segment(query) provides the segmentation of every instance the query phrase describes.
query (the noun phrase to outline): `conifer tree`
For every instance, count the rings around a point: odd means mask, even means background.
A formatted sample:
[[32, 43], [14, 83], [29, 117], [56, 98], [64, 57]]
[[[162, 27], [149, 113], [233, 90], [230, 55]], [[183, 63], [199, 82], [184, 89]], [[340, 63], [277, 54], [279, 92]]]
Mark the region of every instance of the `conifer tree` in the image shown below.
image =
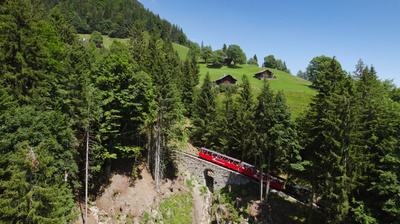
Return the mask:
[[232, 131], [233, 133], [233, 123], [236, 118], [237, 105], [233, 99], [233, 91], [230, 87], [225, 90], [225, 98], [220, 106], [217, 106], [217, 114], [212, 136], [213, 136], [213, 143], [215, 144], [216, 150], [221, 152], [227, 155], [234, 156], [232, 149], [234, 145], [233, 136]]
[[252, 90], [250, 83], [247, 76], [243, 74], [242, 79], [242, 88], [237, 99], [237, 108], [235, 118], [233, 125], [233, 129], [232, 134], [233, 138], [232, 140], [233, 150], [232, 155], [243, 160], [248, 161], [256, 154], [254, 138], [255, 138], [254, 127], [255, 129], [254, 118], [254, 109], [255, 105], [253, 97]]
[[179, 73], [174, 75], [174, 72], [180, 72], [180, 69], [172, 68], [173, 64], [168, 64], [168, 61], [174, 60], [173, 57], [170, 43], [166, 43], [164, 46], [160, 44], [157, 37], [154, 33], [149, 42], [147, 55], [146, 57], [147, 63], [145, 68], [152, 78], [152, 82], [155, 90], [156, 111], [156, 126], [155, 130], [156, 142], [153, 150], [150, 150], [154, 156], [154, 164], [155, 166], [154, 173], [157, 190], [163, 173], [163, 160], [162, 156], [165, 154], [163, 150], [166, 146], [170, 137], [177, 133], [176, 129], [180, 127], [178, 123], [182, 121], [183, 115], [183, 107], [176, 83], [176, 77], [179, 77]]
[[48, 90], [47, 82], [49, 78], [46, 72], [46, 67], [49, 61], [46, 46], [46, 28], [47, 24], [44, 23], [39, 4], [24, 0], [9, 0], [1, 2], [0, 13], [1, 17], [0, 22], [0, 62], [1, 66], [0, 73], [0, 85], [2, 89], [0, 99], [7, 99], [8, 102], [4, 102], [3, 106], [15, 104], [24, 104], [31, 103], [35, 100], [40, 101], [45, 97]]
[[192, 137], [196, 145], [202, 145], [206, 147], [212, 147], [212, 129], [215, 121], [216, 111], [216, 105], [217, 105], [215, 89], [212, 86], [209, 74], [207, 73], [205, 77], [202, 85], [200, 89], [196, 94], [193, 106], [193, 110], [192, 123], [193, 126]]
[[0, 133], [4, 140], [0, 147], [0, 192], [0, 221], [5, 222], [23, 223], [36, 222], [61, 222], [61, 220], [70, 220], [77, 216], [73, 211], [75, 206], [70, 184], [77, 179], [77, 164], [75, 160], [76, 150], [73, 146], [74, 138], [66, 116], [54, 111], [42, 111], [38, 108], [33, 106], [24, 106], [7, 110], [1, 118], [2, 127]]
[[351, 137], [355, 134], [356, 119], [354, 105], [352, 80], [342, 71], [339, 64], [333, 59], [327, 71], [320, 76], [319, 81], [319, 92], [301, 126], [305, 135], [303, 136], [307, 141], [303, 155], [306, 160], [310, 160], [312, 165], [307, 171], [311, 171], [308, 176], [315, 192], [322, 197], [325, 204], [327, 215], [327, 221], [332, 223], [343, 222], [348, 218], [348, 214], [350, 209], [351, 193], [355, 188], [359, 172], [359, 162], [357, 156], [355, 144]]
[[355, 196], [355, 204], [352, 205], [354, 213], [354, 219], [359, 222], [367, 222], [370, 220], [381, 223], [391, 223], [398, 222], [400, 209], [398, 196], [400, 183], [398, 168], [400, 163], [399, 156], [395, 149], [399, 147], [398, 129], [400, 123], [399, 110], [395, 111], [398, 104], [389, 100], [389, 93], [384, 88], [383, 83], [379, 81], [374, 68], [369, 68], [360, 60], [356, 67], [355, 75], [356, 79], [357, 95], [357, 105], [360, 116], [359, 117], [358, 133], [356, 141], [360, 148], [360, 154], [363, 156], [358, 159], [362, 161], [363, 172], [359, 175], [361, 184]]
[[266, 144], [268, 140], [268, 131], [271, 126], [270, 122], [270, 118], [272, 117], [273, 112], [272, 108], [274, 95], [271, 89], [267, 80], [265, 78], [263, 87], [260, 94], [257, 98], [257, 105], [255, 111], [255, 116], [254, 120], [255, 126], [255, 130], [257, 131], [256, 144], [258, 149], [259, 163], [259, 167], [261, 168], [260, 173], [260, 201], [263, 197], [263, 169], [265, 166], [265, 157], [270, 158], [271, 154], [267, 151]]
[[260, 148], [259, 152], [260, 158], [260, 165], [263, 169], [266, 165], [267, 173], [266, 201], [268, 201], [269, 189], [269, 183], [271, 170], [279, 171], [285, 173], [289, 173], [294, 170], [301, 171], [304, 169], [301, 163], [300, 150], [300, 146], [297, 140], [297, 132], [295, 128], [295, 125], [291, 119], [291, 115], [289, 109], [286, 105], [286, 101], [283, 92], [279, 91], [275, 96], [270, 88], [267, 80], [265, 80], [263, 89], [258, 98], [258, 103], [255, 114], [255, 118], [258, 143]]

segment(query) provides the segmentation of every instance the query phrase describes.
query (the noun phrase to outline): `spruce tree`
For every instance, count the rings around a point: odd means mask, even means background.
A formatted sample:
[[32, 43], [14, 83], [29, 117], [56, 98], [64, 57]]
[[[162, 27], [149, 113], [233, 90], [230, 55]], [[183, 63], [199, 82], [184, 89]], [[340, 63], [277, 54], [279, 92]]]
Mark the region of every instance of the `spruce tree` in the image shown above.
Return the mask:
[[235, 117], [233, 125], [232, 135], [233, 137], [232, 141], [233, 149], [232, 156], [239, 158], [246, 161], [250, 161], [256, 153], [254, 140], [255, 136], [254, 130], [255, 126], [254, 121], [254, 109], [255, 105], [253, 97], [253, 91], [247, 76], [243, 74], [242, 79], [242, 88], [237, 99], [237, 108]]
[[307, 134], [302, 135], [306, 140], [303, 155], [305, 159], [311, 161], [312, 166], [308, 170], [309, 172], [308, 177], [313, 187], [314, 192], [321, 196], [327, 213], [327, 221], [334, 223], [344, 222], [348, 217], [351, 199], [351, 192], [355, 189], [359, 172], [359, 162], [356, 151], [356, 147], [352, 137], [355, 133], [356, 119], [354, 107], [354, 90], [351, 79], [342, 71], [339, 64], [333, 59], [328, 69], [324, 74], [320, 74], [319, 83], [319, 92], [311, 106], [310, 110], [302, 122], [302, 131]]
[[192, 125], [193, 125], [192, 138], [195, 144], [201, 146], [208, 147], [212, 147], [212, 129], [214, 125], [216, 113], [216, 107], [217, 103], [215, 90], [212, 85], [208, 72], [205, 77], [202, 85], [200, 89], [196, 94], [195, 99], [193, 104], [193, 108]]
[[215, 143], [215, 150], [223, 153], [227, 155], [234, 156], [232, 149], [234, 145], [233, 136], [233, 123], [236, 118], [237, 105], [233, 98], [233, 89], [229, 88], [225, 90], [225, 97], [222, 103], [217, 108], [217, 114], [214, 127], [212, 131], [213, 132], [212, 137], [213, 135], [213, 143]]
[[353, 205], [354, 219], [359, 222], [368, 222], [370, 219], [380, 223], [391, 223], [398, 222], [400, 209], [399, 205], [399, 174], [398, 169], [400, 161], [395, 149], [399, 147], [399, 134], [398, 130], [400, 122], [398, 108], [398, 104], [389, 100], [389, 93], [384, 88], [383, 83], [379, 80], [373, 67], [369, 68], [360, 60], [356, 67], [355, 76], [357, 79], [356, 83], [357, 91], [357, 105], [360, 111], [357, 140], [360, 152], [363, 157], [358, 158], [363, 162], [363, 171], [360, 175], [360, 184], [359, 189], [354, 196], [355, 205]]

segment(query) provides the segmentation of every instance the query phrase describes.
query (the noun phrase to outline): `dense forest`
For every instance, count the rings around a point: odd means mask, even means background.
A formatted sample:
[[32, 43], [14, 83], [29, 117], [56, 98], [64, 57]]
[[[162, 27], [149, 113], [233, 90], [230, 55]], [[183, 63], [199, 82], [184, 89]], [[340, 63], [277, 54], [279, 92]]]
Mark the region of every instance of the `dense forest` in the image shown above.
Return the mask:
[[[40, 2], [25, 0], [8, 0], [0, 2], [0, 66], [0, 221], [7, 223], [64, 223], [77, 218], [76, 196], [84, 193], [86, 152], [89, 148], [89, 178], [90, 194], [95, 195], [100, 183], [108, 181], [114, 163], [123, 158], [128, 158], [137, 165], [144, 157], [158, 187], [169, 163], [171, 149], [175, 149], [178, 143], [188, 141], [196, 146], [203, 146], [252, 163], [266, 169], [266, 173], [285, 174], [293, 181], [312, 188], [314, 194], [309, 200], [318, 204], [328, 223], [400, 223], [400, 104], [399, 89], [390, 82], [379, 80], [374, 67], [364, 65], [360, 59], [353, 74], [343, 71], [339, 62], [334, 58], [323, 56], [313, 58], [307, 71], [318, 94], [305, 112], [296, 119], [292, 118], [283, 93], [272, 91], [266, 79], [260, 93], [254, 94], [247, 75], [243, 75], [241, 87], [216, 88], [207, 74], [199, 87], [200, 70], [197, 63], [202, 54], [197, 50], [191, 49], [185, 61], [181, 60], [173, 48], [174, 37], [163, 34], [163, 28], [149, 32], [149, 19], [141, 14], [152, 14], [135, 1], [55, 1], [45, 1], [46, 9]], [[125, 29], [122, 33], [130, 38], [126, 45], [116, 41], [108, 48], [98, 48], [93, 41], [87, 46], [77, 38], [77, 31], [88, 32], [96, 31], [112, 33]], [[239, 49], [235, 64], [247, 62]], [[99, 27], [105, 22], [112, 26], [103, 30]], [[92, 7], [89, 3], [98, 2], [98, 7]], [[232, 44], [232, 53], [239, 47]]]
[[134, 23], [140, 23], [144, 30], [148, 31], [151, 34], [155, 33], [164, 40], [169, 39], [174, 43], [178, 43], [182, 45], [189, 46], [191, 42], [187, 38], [182, 29], [157, 15], [144, 8], [142, 4], [136, 0], [63, 0], [43, 0], [43, 7], [49, 12], [52, 10], [58, 9], [64, 16], [67, 21], [75, 28], [78, 33], [85, 34], [90, 34], [97, 31], [104, 35], [108, 35], [109, 37], [126, 38], [130, 36], [131, 29]]

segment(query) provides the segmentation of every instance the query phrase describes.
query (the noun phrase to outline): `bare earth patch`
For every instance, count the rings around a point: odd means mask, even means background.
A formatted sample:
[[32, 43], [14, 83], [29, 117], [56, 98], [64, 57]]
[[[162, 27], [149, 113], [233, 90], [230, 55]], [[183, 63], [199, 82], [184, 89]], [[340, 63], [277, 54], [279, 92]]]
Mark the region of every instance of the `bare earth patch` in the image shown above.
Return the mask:
[[[178, 165], [182, 175], [178, 175], [177, 179], [171, 180], [164, 180], [160, 187], [159, 193], [156, 191], [153, 178], [144, 166], [141, 169], [140, 177], [132, 184], [130, 181], [130, 177], [122, 174], [113, 174], [109, 184], [105, 189], [102, 195], [97, 197], [96, 201], [89, 204], [88, 223], [122, 223], [133, 222], [135, 217], [140, 222], [144, 222], [144, 213], [157, 210], [159, 202], [173, 194], [187, 192], [188, 188], [183, 185], [190, 176], [189, 172], [182, 166]], [[194, 223], [209, 223], [209, 191], [200, 196], [201, 184], [195, 183], [193, 190], [193, 202], [192, 215]], [[75, 223], [83, 223], [81, 215]], [[84, 213], [84, 203], [82, 206]]]

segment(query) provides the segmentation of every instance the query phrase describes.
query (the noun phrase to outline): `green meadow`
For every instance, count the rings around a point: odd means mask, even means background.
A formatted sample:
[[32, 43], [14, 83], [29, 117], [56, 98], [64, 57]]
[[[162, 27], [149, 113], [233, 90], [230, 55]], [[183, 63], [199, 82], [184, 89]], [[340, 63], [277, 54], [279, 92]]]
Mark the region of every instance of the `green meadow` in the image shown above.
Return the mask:
[[[297, 117], [302, 111], [306, 109], [311, 101], [312, 97], [317, 94], [316, 90], [310, 87], [311, 83], [305, 80], [284, 72], [274, 69], [268, 69], [273, 72], [277, 79], [268, 80], [272, 89], [276, 91], [283, 91], [285, 95], [287, 100], [287, 104], [291, 109], [293, 118]], [[224, 66], [220, 68], [211, 68], [210, 66], [206, 66], [204, 63], [200, 63], [200, 81], [201, 83], [208, 71], [210, 76], [211, 80], [216, 80], [220, 78], [225, 74], [226, 75], [230, 74], [238, 80], [237, 83], [240, 85], [242, 82], [242, 76], [246, 75], [248, 78], [255, 94], [255, 96], [259, 93], [263, 85], [263, 81], [257, 79], [253, 77], [256, 72], [266, 69], [258, 67], [251, 65], [239, 65], [235, 68]]]
[[[277, 79], [268, 80], [272, 89], [276, 91], [283, 91], [287, 100], [287, 104], [291, 109], [293, 118], [295, 118], [303, 111], [307, 108], [313, 97], [318, 92], [310, 87], [311, 83], [305, 80], [281, 71], [273, 69], [268, 69], [273, 72]], [[224, 66], [220, 68], [213, 68], [205, 64], [201, 59], [199, 62], [200, 70], [200, 85], [208, 71], [210, 75], [211, 80], [216, 80], [220, 78], [225, 74], [226, 75], [230, 74], [238, 80], [237, 82], [239, 86], [242, 82], [242, 76], [244, 75], [248, 76], [250, 82], [256, 97], [259, 93], [263, 85], [263, 81], [257, 79], [253, 77], [255, 73], [264, 69], [266, 69], [247, 64], [239, 65], [236, 68]], [[174, 48], [182, 60], [185, 60], [189, 50], [187, 47], [174, 43], [173, 44]], [[110, 38], [103, 34], [104, 47], [107, 48], [111, 45], [114, 40], [119, 41], [123, 43], [127, 43], [128, 39]], [[79, 37], [88, 39], [90, 38], [90, 34], [79, 34]]]
[[[310, 87], [311, 83], [305, 80], [284, 72], [274, 69], [270, 69], [278, 79], [268, 80], [272, 89], [276, 91], [283, 91], [287, 99], [287, 104], [291, 109], [293, 118], [297, 117], [299, 114], [307, 108], [312, 99], [317, 94], [316, 90]], [[237, 79], [239, 86], [242, 82], [242, 76], [244, 75], [248, 76], [250, 82], [256, 97], [263, 85], [263, 81], [257, 79], [253, 77], [255, 73], [264, 69], [266, 69], [250, 65], [238, 65], [236, 68], [224, 66], [220, 68], [213, 68], [203, 63], [205, 62], [201, 60], [199, 61], [200, 71], [200, 85], [208, 71], [210, 75], [211, 80], [216, 80], [220, 78], [225, 74], [226, 75], [230, 74]], [[189, 50], [187, 47], [173, 43], [174, 47], [181, 59], [184, 61]]]
[[[129, 39], [129, 38], [122, 39], [120, 38], [111, 38], [106, 35], [102, 35], [103, 39], [103, 45], [105, 48], [109, 48], [114, 40], [124, 43], [127, 43]], [[89, 40], [91, 34], [78, 34], [79, 38], [85, 38]]]

